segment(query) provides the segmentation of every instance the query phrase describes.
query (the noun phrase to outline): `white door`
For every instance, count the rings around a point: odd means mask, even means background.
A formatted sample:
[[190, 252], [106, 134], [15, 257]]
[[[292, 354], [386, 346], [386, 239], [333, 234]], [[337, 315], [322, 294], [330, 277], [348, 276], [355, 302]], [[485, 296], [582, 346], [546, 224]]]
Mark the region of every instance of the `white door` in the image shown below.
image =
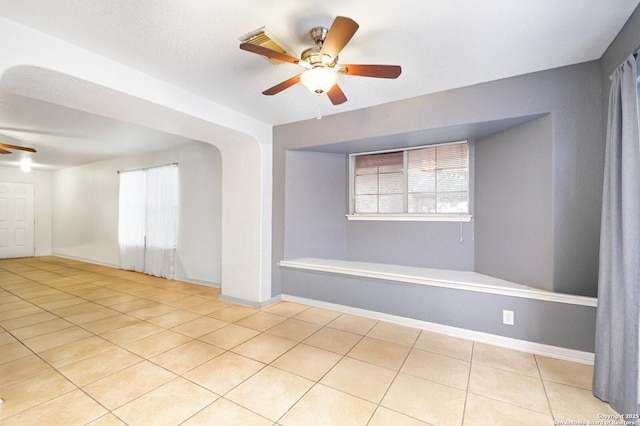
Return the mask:
[[6, 258], [29, 257], [34, 255], [34, 194], [35, 190], [33, 184], [5, 182], [0, 182], [0, 258]]

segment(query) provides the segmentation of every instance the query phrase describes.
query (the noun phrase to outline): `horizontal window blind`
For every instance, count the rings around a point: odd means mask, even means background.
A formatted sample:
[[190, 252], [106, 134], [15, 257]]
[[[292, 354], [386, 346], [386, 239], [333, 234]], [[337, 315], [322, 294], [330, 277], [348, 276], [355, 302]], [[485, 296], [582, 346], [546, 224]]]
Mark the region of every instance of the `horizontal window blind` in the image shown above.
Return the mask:
[[353, 214], [469, 214], [469, 165], [468, 144], [464, 142], [391, 152], [355, 155], [353, 163], [353, 186], [352, 190], [353, 204]]
[[355, 207], [357, 212], [364, 213], [402, 213], [404, 208], [404, 157], [403, 152], [395, 152], [391, 153], [385, 153], [365, 155], [356, 157], [355, 166]]

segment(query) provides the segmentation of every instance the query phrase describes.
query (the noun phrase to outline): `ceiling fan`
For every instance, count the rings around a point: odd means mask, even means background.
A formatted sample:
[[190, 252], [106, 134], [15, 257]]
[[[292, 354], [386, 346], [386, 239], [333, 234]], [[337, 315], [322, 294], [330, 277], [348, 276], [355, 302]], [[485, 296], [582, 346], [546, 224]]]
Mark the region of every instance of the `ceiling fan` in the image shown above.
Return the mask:
[[36, 152], [36, 150], [32, 148], [15, 145], [8, 144], [2, 143], [0, 141], [0, 154], [11, 154], [12, 152], [8, 150], [19, 150], [26, 151], [34, 153]]
[[307, 69], [304, 72], [280, 83], [262, 92], [265, 95], [274, 95], [300, 82], [316, 94], [326, 93], [332, 103], [336, 106], [343, 103], [348, 99], [337, 83], [339, 74], [370, 77], [396, 79], [401, 73], [401, 67], [396, 65], [368, 65], [338, 64], [338, 55], [351, 39], [360, 26], [350, 18], [337, 16], [329, 29], [322, 27], [316, 27], [311, 30], [310, 34], [316, 45], [303, 51], [300, 59], [271, 49], [263, 46], [246, 42], [240, 44], [240, 49], [259, 54], [269, 58], [299, 65]]

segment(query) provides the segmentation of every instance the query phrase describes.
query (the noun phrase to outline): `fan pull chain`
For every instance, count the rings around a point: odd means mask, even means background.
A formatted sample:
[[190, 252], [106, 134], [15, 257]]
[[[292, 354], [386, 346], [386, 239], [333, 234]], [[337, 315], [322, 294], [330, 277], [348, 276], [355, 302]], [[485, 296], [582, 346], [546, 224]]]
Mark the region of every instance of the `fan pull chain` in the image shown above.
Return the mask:
[[320, 110], [320, 95], [316, 95], [316, 102], [317, 116], [317, 120], [321, 120], [322, 118], [322, 116]]

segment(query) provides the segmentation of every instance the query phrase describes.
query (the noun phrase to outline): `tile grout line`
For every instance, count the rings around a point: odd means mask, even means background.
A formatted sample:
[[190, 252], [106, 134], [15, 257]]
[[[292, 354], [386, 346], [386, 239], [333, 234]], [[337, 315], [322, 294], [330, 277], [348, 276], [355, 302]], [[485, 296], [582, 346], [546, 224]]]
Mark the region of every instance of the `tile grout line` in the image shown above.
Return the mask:
[[[327, 370], [319, 379], [314, 381], [314, 384], [307, 389], [287, 410], [286, 412], [281, 415], [275, 423], [278, 424], [286, 416], [288, 412], [304, 398], [315, 386], [319, 385], [326, 386], [332, 389], [335, 389], [321, 382], [322, 379], [340, 363], [343, 359], [347, 357], [348, 351], [344, 354], [337, 353], [341, 356], [339, 360], [334, 363], [332, 367]], [[338, 315], [338, 316], [328, 323], [324, 325], [309, 336], [287, 351], [288, 352], [292, 350], [299, 345], [303, 343], [321, 330], [327, 327], [332, 328], [328, 326], [330, 324], [342, 315]], [[360, 337], [356, 343], [352, 347], [352, 348], [356, 346], [364, 337], [364, 335], [360, 335]], [[329, 352], [336, 353], [336, 352], [326, 350]], [[309, 309], [308, 308], [303, 311], [299, 313], [301, 313]], [[334, 330], [338, 330], [339, 329], [331, 328]], [[288, 373], [293, 374], [293, 373], [287, 371]], [[327, 349], [317, 348], [320, 349], [325, 350]], [[344, 331], [343, 329], [338, 331]], [[280, 355], [283, 356], [284, 354]]]
[[545, 396], [551, 417], [555, 425], [556, 419], [556, 417], [552, 408], [552, 407], [547, 388], [545, 381], [543, 378], [542, 372], [540, 368], [540, 364], [537, 356], [535, 354], [534, 357], [539, 376], [542, 383], [543, 388], [545, 395]]
[[467, 378], [467, 384], [465, 392], [465, 398], [463, 406], [463, 411], [462, 415], [461, 424], [464, 424], [467, 408], [468, 399], [470, 391], [471, 378], [473, 363], [473, 359], [475, 355], [476, 342], [472, 341], [471, 356], [469, 362], [469, 372]]
[[[401, 364], [395, 373], [395, 374], [389, 385], [380, 399], [376, 406], [376, 408], [372, 414], [367, 422], [367, 424], [371, 422], [377, 411], [382, 407], [389, 410], [396, 412], [397, 411], [387, 407], [383, 406], [382, 404], [391, 387], [399, 375], [406, 361], [411, 353], [414, 349], [415, 345], [423, 331], [420, 331], [414, 340], [409, 350], [405, 356]], [[409, 417], [414, 418], [405, 413], [399, 413]], [[367, 336], [375, 326], [375, 325], [368, 331]], [[380, 323], [379, 320], [376, 325]]]
[[[99, 380], [106, 378], [146, 361], [174, 375], [173, 380], [179, 377], [201, 388], [213, 393], [217, 397], [211, 402], [188, 418], [180, 422], [185, 422], [222, 398], [231, 403], [255, 414], [267, 420], [273, 421], [246, 407], [228, 399], [225, 396], [248, 380], [266, 369], [267, 366], [289, 373], [308, 380], [308, 378], [300, 374], [272, 365], [279, 359], [303, 344], [308, 345], [305, 342], [313, 336], [325, 329], [331, 329], [341, 331], [346, 331], [329, 326], [345, 313], [338, 315], [328, 322], [320, 324], [295, 317], [310, 309], [309, 305], [300, 312], [295, 313], [290, 316], [283, 316], [284, 320], [263, 330], [253, 329], [260, 332], [248, 340], [264, 335], [281, 337], [295, 341], [294, 345], [267, 363], [258, 360], [254, 360], [264, 364], [261, 368], [227, 391], [224, 395], [220, 395], [210, 390], [205, 386], [192, 381], [184, 376], [205, 363], [225, 354], [230, 352], [243, 357], [253, 360], [253, 358], [234, 352], [233, 349], [245, 343], [246, 341], [239, 343], [232, 348], [228, 349], [218, 347], [223, 351], [212, 358], [202, 362], [181, 373], [175, 373], [167, 368], [150, 360], [152, 356], [140, 355], [130, 350], [118, 343], [113, 342], [90, 330], [83, 326], [94, 321], [84, 322], [81, 324], [67, 320], [67, 317], [83, 314], [71, 314], [65, 317], [42, 307], [37, 303], [31, 301], [40, 298], [45, 298], [46, 295], [38, 296], [39, 291], [45, 291], [48, 289], [58, 291], [62, 293], [83, 300], [79, 303], [89, 303], [112, 310], [117, 315], [123, 315], [136, 320], [136, 322], [151, 324], [160, 328], [160, 330], [150, 335], [134, 339], [133, 342], [155, 335], [164, 331], [171, 331], [183, 323], [168, 328], [163, 325], [155, 324], [149, 320], [165, 315], [164, 314], [156, 315], [149, 318], [139, 318], [130, 314], [131, 311], [124, 312], [113, 309], [110, 305], [102, 305], [97, 301], [104, 298], [87, 299], [93, 295], [92, 289], [109, 289], [108, 284], [96, 284], [96, 281], [119, 280], [130, 282], [135, 286], [134, 293], [128, 293], [121, 290], [122, 286], [113, 291], [124, 295], [128, 295], [135, 298], [147, 300], [155, 306], [168, 306], [177, 310], [184, 310], [198, 315], [193, 321], [204, 317], [213, 318], [209, 316], [213, 313], [225, 309], [225, 307], [204, 314], [200, 312], [189, 311], [188, 307], [167, 305], [161, 301], [152, 300], [140, 295], [143, 287], [162, 290], [177, 295], [169, 300], [175, 300], [185, 297], [196, 297], [204, 300], [202, 304], [212, 300], [208, 298], [192, 295], [193, 291], [185, 287], [177, 287], [169, 289], [161, 289], [152, 282], [140, 282], [128, 279], [124, 277], [118, 277], [93, 271], [76, 268], [67, 265], [57, 264], [54, 262], [50, 262], [51, 270], [31, 265], [27, 262], [21, 263], [16, 261], [16, 266], [10, 269], [0, 268], [0, 273], [3, 271], [14, 276], [20, 278], [16, 281], [26, 280], [24, 284], [34, 288], [21, 292], [15, 293], [4, 286], [0, 284], [0, 288], [8, 296], [14, 297], [18, 300], [27, 303], [40, 309], [40, 312], [47, 312], [55, 317], [51, 320], [60, 319], [72, 325], [68, 328], [74, 327], [88, 332], [90, 336], [97, 337], [125, 351], [141, 358], [141, 360], [132, 365], [102, 377]], [[369, 336], [375, 328], [382, 321], [376, 321], [364, 334], [356, 333], [352, 333], [358, 335], [357, 341], [344, 353], [334, 353], [340, 355], [339, 359], [335, 363], [317, 379], [313, 379], [310, 387], [298, 398], [290, 405], [285, 413], [280, 416], [276, 422], [280, 420], [308, 394], [316, 385], [321, 384], [330, 388], [369, 402], [371, 401], [325, 384], [321, 382], [336, 366], [346, 358], [352, 358], [349, 355], [357, 345], [361, 343], [366, 337], [387, 342], [387, 340]], [[47, 366], [60, 374], [72, 383], [73, 383], [74, 389], [37, 404], [22, 411], [20, 413], [40, 406], [52, 400], [72, 392], [77, 389], [81, 390], [85, 396], [87, 396], [101, 407], [108, 412], [92, 420], [93, 421], [106, 415], [111, 414], [117, 418], [114, 413], [85, 391], [84, 386], [80, 386], [70, 380], [55, 367], [42, 357], [35, 350], [28, 346], [20, 339], [10, 331], [4, 327], [0, 327], [9, 336], [21, 344], [21, 346], [27, 349], [31, 355], [35, 355], [40, 361], [44, 362]], [[269, 333], [269, 331], [283, 322], [289, 320], [294, 320], [317, 325], [320, 327], [312, 333], [301, 340], [281, 336]], [[414, 350], [420, 350], [416, 346], [424, 330], [422, 330], [417, 335], [396, 371], [382, 396], [375, 407], [367, 422], [371, 422], [380, 407], [384, 407], [382, 403], [405, 366], [409, 357]], [[476, 341], [471, 341], [472, 345], [471, 359], [469, 361], [469, 370], [465, 392], [465, 397], [462, 412], [462, 422], [464, 422], [467, 414], [471, 385], [472, 370], [477, 349]], [[534, 355], [538, 379], [542, 382], [545, 398], [551, 418], [555, 421], [556, 415], [551, 407], [551, 401], [547, 383], [542, 376], [542, 366], [537, 355]], [[37, 279], [44, 280], [44, 273], [55, 275], [61, 278], [68, 278], [78, 282], [78, 284], [73, 283], [68, 285], [64, 284], [57, 285], [39, 281]], [[202, 336], [194, 337], [175, 331], [173, 331], [189, 338], [188, 342], [185, 342], [169, 349], [163, 349], [158, 353], [153, 356], [158, 356], [189, 342], [199, 342], [216, 347], [216, 345], [200, 340]], [[481, 395], [486, 398], [535, 413], [543, 414], [537, 411], [511, 403], [503, 401], [487, 396]], [[255, 313], [236, 319], [232, 322], [223, 321], [228, 325], [236, 324], [249, 316], [259, 312], [269, 312], [264, 309], [255, 310]], [[121, 407], [153, 391], [164, 385], [162, 384], [147, 391], [133, 399], [121, 405]], [[70, 276], [64, 275], [65, 268], [71, 270], [79, 276], [84, 276], [84, 279], [80, 279]], [[26, 327], [36, 326], [50, 320], [44, 320], [24, 326], [14, 328], [14, 330]], [[62, 330], [54, 330], [43, 334], [29, 337], [33, 338], [59, 332]], [[386, 407], [385, 409], [416, 419], [416, 418], [403, 412], [394, 410]], [[7, 284], [15, 290], [19, 289], [21, 282]], [[38, 313], [33, 313], [7, 319], [6, 321], [27, 317]], [[548, 382], [564, 384], [561, 378], [557, 380], [554, 378]], [[374, 363], [353, 358], [354, 359], [372, 365], [379, 365]], [[565, 384], [569, 386], [583, 390], [582, 386]], [[502, 371], [515, 372], [510, 370], [505, 370], [501, 368], [492, 367]], [[52, 349], [69, 344], [65, 343], [62, 345], [46, 349], [47, 350]], [[37, 278], [38, 272], [42, 272], [41, 278]], [[440, 383], [432, 380], [424, 379], [431, 382]], [[10, 417], [19, 414], [14, 412]], [[326, 350], [319, 347], [310, 346], [319, 349]], [[125, 327], [119, 327], [113, 330], [121, 329]], [[430, 350], [424, 350], [427, 352], [434, 353]], [[13, 301], [8, 301], [5, 303], [13, 303]], [[29, 379], [23, 379], [18, 382], [20, 382]], [[59, 266], [55, 271], [52, 269]], [[13, 271], [20, 269], [17, 273]], [[33, 271], [28, 270], [27, 268], [33, 269]], [[86, 289], [81, 287], [86, 285]], [[525, 374], [523, 376], [531, 377]], [[28, 277], [36, 277], [36, 279]], [[403, 373], [406, 374], [413, 375], [409, 373]], [[131, 343], [127, 341], [126, 344]]]
[[[54, 397], [40, 403], [34, 406], [21, 411], [22, 412], [12, 414], [10, 417], [17, 415], [23, 412], [36, 407], [40, 406], [45, 403], [72, 392], [75, 390], [79, 390], [94, 401], [108, 412], [115, 416], [115, 417], [119, 418], [113, 411], [103, 405], [100, 401], [96, 400], [93, 396], [85, 391], [83, 387], [100, 380], [104, 379], [139, 364], [144, 363], [142, 362], [147, 361], [173, 374], [177, 377], [182, 377], [182, 375], [179, 375], [169, 370], [162, 366], [152, 362], [145, 357], [141, 357], [141, 356], [116, 343], [112, 342], [97, 334], [91, 331], [86, 329], [78, 324], [72, 323], [59, 315], [53, 312], [47, 310], [38, 306], [26, 299], [14, 293], [3, 288], [3, 290], [8, 292], [26, 302], [41, 309], [46, 312], [50, 313], [60, 319], [62, 319], [68, 322], [74, 326], [82, 329], [90, 333], [95, 337], [98, 337], [112, 344], [117, 347], [130, 353], [141, 358], [141, 360], [135, 364], [134, 364], [116, 372], [114, 372], [93, 382], [88, 383], [82, 386], [74, 382], [60, 371], [60, 370], [51, 364], [45, 359], [43, 358], [36, 352], [25, 344], [22, 340], [18, 338], [9, 331], [2, 327], [6, 332], [19, 342], [34, 355], [39, 359], [48, 365], [53, 370], [59, 374], [75, 386], [75, 389], [71, 390], [70, 391]], [[91, 303], [97, 303], [93, 301], [84, 298], [67, 292], [43, 283], [38, 283], [38, 285], [43, 285], [43, 286], [58, 290], [71, 295], [75, 297], [78, 297]], [[152, 391], [163, 385], [159, 386], [150, 390], [127, 402], [127, 403], [131, 402]], [[130, 316], [142, 322], [147, 322], [149, 321], [139, 319], [135, 317]], [[131, 316], [125, 313], [120, 311], [120, 314]], [[86, 282], [90, 284], [97, 285], [90, 282]], [[159, 302], [153, 302], [155, 303], [162, 304]], [[42, 335], [49, 334], [51, 333], [45, 333]], [[184, 376], [183, 379], [188, 380]], [[208, 388], [207, 391], [212, 392]], [[62, 275], [63, 278], [67, 276]], [[193, 341], [197, 339], [192, 338]], [[34, 281], [28, 278], [30, 281]], [[55, 347], [49, 349], [55, 349]], [[193, 383], [199, 386], [197, 383]], [[103, 414], [101, 417], [107, 414]], [[28, 314], [23, 316], [28, 316]], [[37, 325], [36, 323], [32, 325]], [[140, 340], [139, 338], [135, 340]], [[87, 359], [86, 357], [82, 359]], [[23, 278], [27, 277], [22, 276]], [[92, 420], [96, 420], [97, 418]]]
[[[7, 417], [8, 418], [18, 415], [26, 411], [37, 407], [54, 400], [62, 396], [67, 395], [75, 390], [79, 390], [109, 412], [111, 412], [109, 409], [90, 395], [80, 386], [72, 381], [55, 367], [42, 357], [36, 352], [25, 344], [22, 340], [18, 338], [5, 328], [3, 326], [2, 329], [13, 337], [18, 342], [40, 360], [50, 367], [55, 372], [63, 377], [76, 388], [67, 392], [53, 397], [31, 407], [29, 407], [19, 412], [17, 412]], [[37, 306], [29, 301], [22, 298], [14, 293], [10, 293], [35, 306]], [[61, 317], [38, 306], [41, 309], [61, 319]], [[42, 374], [23, 379], [22, 381], [28, 380], [46, 373], [40, 373]], [[90, 420], [92, 421], [96, 420], [102, 416]], [[21, 382], [18, 382], [11, 385], [12, 386]], [[3, 398], [2, 403], [6, 402]], [[7, 291], [4, 287], [3, 291]], [[26, 357], [22, 357], [18, 359], [25, 358]]]

